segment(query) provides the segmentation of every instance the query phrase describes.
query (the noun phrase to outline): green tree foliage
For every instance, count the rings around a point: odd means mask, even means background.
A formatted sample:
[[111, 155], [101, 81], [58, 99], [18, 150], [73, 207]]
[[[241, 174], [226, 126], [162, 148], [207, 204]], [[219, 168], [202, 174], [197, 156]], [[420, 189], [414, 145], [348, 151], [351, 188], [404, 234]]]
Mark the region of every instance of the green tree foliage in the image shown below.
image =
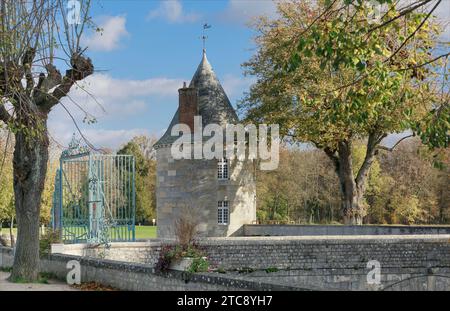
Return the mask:
[[135, 173], [136, 201], [136, 223], [151, 223], [152, 219], [156, 218], [156, 197], [155, 192], [156, 162], [152, 157], [151, 148], [153, 144], [154, 140], [148, 138], [144, 136], [139, 136], [134, 138], [120, 149], [116, 154], [124, 154], [133, 155], [135, 158]]
[[0, 222], [10, 222], [15, 216], [14, 199], [13, 178], [12, 155], [13, 149], [13, 145], [11, 141], [10, 142], [11, 137], [8, 138], [6, 133], [0, 129]]
[[[239, 107], [250, 122], [279, 123], [281, 133], [298, 142], [311, 142], [331, 159], [338, 177], [341, 191], [342, 212], [345, 222], [359, 225], [368, 211], [364, 199], [370, 170], [376, 158], [382, 139], [390, 133], [422, 128], [417, 134], [421, 135], [429, 126], [426, 121], [432, 111], [440, 110], [439, 118], [447, 120], [431, 127], [437, 129], [431, 131], [435, 147], [446, 147], [448, 143], [445, 128], [448, 124], [443, 96], [439, 70], [443, 57], [433, 58], [440, 29], [427, 12], [422, 12], [418, 9], [407, 12], [388, 1], [379, 1], [387, 4], [386, 10], [379, 21], [373, 21], [372, 11], [365, 6], [364, 1], [311, 1], [295, 0], [279, 2], [278, 7], [279, 16], [273, 21], [262, 17], [255, 26], [258, 33], [256, 40], [258, 47], [257, 53], [244, 66], [249, 74], [258, 78]], [[364, 141], [366, 146], [361, 165], [353, 163], [355, 143]]]
[[41, 204], [40, 221], [41, 225], [49, 226], [51, 221], [51, 213], [53, 201], [53, 196], [55, 185], [55, 177], [57, 169], [59, 165], [59, 161], [49, 161], [48, 168], [45, 180], [45, 184], [41, 200]]
[[333, 165], [322, 151], [310, 149], [304, 150], [294, 147], [284, 147], [280, 149], [280, 163], [278, 169], [273, 171], [257, 171], [257, 217], [260, 223], [331, 223], [339, 220], [340, 200], [335, 194], [339, 192], [338, 181], [333, 169]]
[[[0, 130], [0, 210], [0, 222], [9, 222], [16, 217], [16, 213], [14, 205], [13, 172], [12, 156], [14, 151], [14, 138], [11, 134], [9, 138], [7, 132]], [[40, 223], [47, 226], [50, 224], [51, 218], [51, 212], [54, 188], [54, 180], [58, 163], [58, 162], [53, 159], [48, 162], [48, 168], [45, 180], [44, 192], [42, 193], [40, 219]], [[52, 152], [56, 150], [53, 144], [49, 147]]]
[[449, 178], [449, 149], [445, 150], [442, 159], [446, 165], [440, 169], [433, 166], [433, 157], [427, 149], [417, 140], [410, 140], [391, 153], [384, 153], [379, 157], [381, 171], [375, 179], [374, 185], [368, 189], [366, 196], [369, 207], [367, 221], [375, 223], [390, 223], [413, 224], [418, 223], [427, 224], [450, 223]]
[[[447, 148], [445, 156], [446, 165], [444, 169], [434, 167], [432, 154], [417, 138], [406, 142], [393, 152], [384, 152], [374, 161], [367, 180], [367, 188], [363, 200], [367, 213], [363, 223], [374, 224], [450, 224], [449, 163], [450, 152]], [[279, 166], [277, 170], [257, 172], [257, 218], [260, 223], [314, 223], [327, 224], [341, 222], [340, 210], [341, 198], [336, 195], [339, 191], [338, 180], [333, 170], [333, 163], [319, 150], [291, 147], [281, 149]], [[366, 146], [361, 142], [356, 142], [352, 161], [357, 168], [363, 161]]]

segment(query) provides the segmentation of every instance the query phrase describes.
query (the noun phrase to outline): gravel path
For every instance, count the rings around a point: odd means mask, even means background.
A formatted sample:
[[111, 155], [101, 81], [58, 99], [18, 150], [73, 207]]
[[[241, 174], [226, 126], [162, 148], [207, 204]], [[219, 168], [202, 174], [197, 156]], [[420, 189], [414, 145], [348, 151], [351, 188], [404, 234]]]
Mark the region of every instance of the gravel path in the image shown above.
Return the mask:
[[0, 291], [78, 291], [78, 289], [73, 288], [69, 286], [65, 283], [60, 281], [48, 280], [49, 284], [31, 283], [12, 283], [7, 280], [9, 273], [3, 272], [0, 271]]

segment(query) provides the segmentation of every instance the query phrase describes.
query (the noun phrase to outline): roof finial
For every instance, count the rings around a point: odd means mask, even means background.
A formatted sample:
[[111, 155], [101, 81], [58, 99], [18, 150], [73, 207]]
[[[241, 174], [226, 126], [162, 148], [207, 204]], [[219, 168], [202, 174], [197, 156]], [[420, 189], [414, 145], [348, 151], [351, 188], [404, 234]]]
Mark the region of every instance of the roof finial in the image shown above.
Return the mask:
[[203, 43], [203, 54], [207, 53], [206, 52], [206, 40], [208, 37], [206, 35], [206, 30], [211, 28], [212, 26], [206, 22], [203, 25], [203, 29], [202, 38], [201, 36]]

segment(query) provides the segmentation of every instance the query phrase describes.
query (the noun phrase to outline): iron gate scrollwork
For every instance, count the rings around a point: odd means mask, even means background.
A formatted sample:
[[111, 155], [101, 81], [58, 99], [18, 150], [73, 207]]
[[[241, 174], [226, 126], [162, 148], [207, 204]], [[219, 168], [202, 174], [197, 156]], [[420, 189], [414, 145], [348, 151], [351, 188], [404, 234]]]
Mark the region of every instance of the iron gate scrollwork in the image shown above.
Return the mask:
[[107, 243], [111, 241], [135, 241], [135, 158], [130, 155], [121, 155], [92, 153], [88, 148], [80, 146], [80, 141], [74, 137], [67, 150], [62, 153], [60, 160], [60, 166], [55, 177], [55, 189], [53, 197], [52, 222], [53, 229], [60, 230], [63, 243]]

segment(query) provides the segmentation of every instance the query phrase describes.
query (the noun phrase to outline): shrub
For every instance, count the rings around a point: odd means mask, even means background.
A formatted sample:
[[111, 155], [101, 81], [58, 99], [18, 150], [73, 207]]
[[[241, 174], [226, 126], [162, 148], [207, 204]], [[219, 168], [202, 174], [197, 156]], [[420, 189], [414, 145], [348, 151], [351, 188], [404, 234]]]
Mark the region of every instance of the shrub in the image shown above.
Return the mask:
[[270, 267], [265, 269], [266, 273], [271, 273], [280, 271], [279, 270], [279, 269], [275, 267]]
[[163, 245], [160, 251], [157, 263], [156, 262], [155, 269], [156, 271], [160, 272], [168, 270], [169, 267], [173, 259], [172, 256], [172, 250], [173, 246], [169, 245]]
[[51, 244], [57, 243], [61, 243], [60, 233], [61, 232], [57, 230], [47, 229], [45, 233], [41, 236], [39, 242], [39, 246], [40, 256], [47, 256], [50, 254], [51, 248]]
[[199, 272], [207, 272], [209, 267], [209, 263], [206, 257], [195, 257], [191, 265], [188, 270], [188, 272], [192, 273]]
[[201, 248], [194, 244], [190, 244], [186, 245], [163, 245], [160, 252], [158, 260], [155, 266], [155, 270], [158, 272], [162, 272], [168, 270], [172, 262], [186, 257], [193, 258], [193, 262], [189, 268], [187, 272], [203, 272], [208, 270], [209, 264]]
[[226, 272], [226, 270], [222, 267], [218, 267], [217, 270], [218, 273], [225, 274]]
[[242, 274], [241, 273], [247, 274], [245, 273], [251, 273], [255, 271], [255, 269], [250, 267], [242, 267], [237, 269], [238, 273]]
[[189, 245], [193, 243], [197, 235], [197, 230], [198, 222], [195, 217], [194, 217], [188, 213], [183, 213], [183, 215], [176, 219], [174, 225], [175, 231], [175, 235], [179, 244], [184, 247], [188, 247]]

